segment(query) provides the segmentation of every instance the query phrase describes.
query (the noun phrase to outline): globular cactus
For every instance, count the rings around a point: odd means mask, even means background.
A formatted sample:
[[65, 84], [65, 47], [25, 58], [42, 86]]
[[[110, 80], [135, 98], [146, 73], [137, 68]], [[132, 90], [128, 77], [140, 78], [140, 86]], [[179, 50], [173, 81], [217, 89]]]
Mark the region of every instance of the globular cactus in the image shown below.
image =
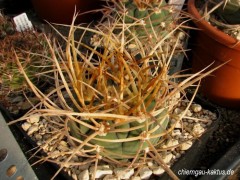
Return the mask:
[[[118, 33], [117, 29], [124, 25], [126, 29], [125, 32], [127, 37], [129, 35], [128, 31], [131, 31], [131, 34], [137, 36], [141, 40], [155, 40], [155, 38], [160, 39], [171, 31], [174, 27], [174, 18], [173, 14], [174, 9], [163, 0], [119, 0], [117, 1], [109, 0], [109, 5], [104, 12], [104, 17], [103, 15], [102, 23], [107, 23], [105, 24], [111, 23], [116, 24], [114, 23], [118, 22], [114, 32]], [[129, 39], [133, 38], [130, 35]], [[101, 22], [100, 25], [101, 26]]]
[[[100, 22], [96, 24], [96, 29], [98, 29], [105, 33], [110, 28], [112, 28], [112, 32], [120, 41], [124, 41], [127, 49], [132, 52], [134, 56], [137, 60], [143, 58], [147, 54], [152, 54], [152, 50], [157, 51], [155, 55], [157, 59], [163, 59], [158, 62], [160, 63], [164, 59], [168, 61], [164, 63], [170, 64], [168, 71], [172, 74], [180, 71], [178, 64], [178, 56], [184, 56], [184, 46], [186, 37], [181, 27], [186, 22], [179, 20], [182, 15], [177, 16], [174, 7], [168, 4], [163, 0], [117, 0], [119, 1], [108, 0], [108, 5], [102, 10], [104, 15]], [[92, 38], [91, 43], [93, 46], [98, 45], [100, 48], [104, 43], [108, 41], [106, 37], [105, 41], [100, 39], [97, 34], [94, 34]], [[168, 59], [165, 58], [173, 51], [173, 55]], [[158, 43], [164, 44], [164, 46], [157, 46]], [[159, 48], [154, 49], [155, 47]]]
[[[99, 161], [104, 161], [119, 166], [123, 166], [137, 168], [147, 163], [149, 159], [155, 161], [176, 179], [176, 177], [164, 162], [159, 153], [161, 150], [161, 141], [174, 129], [174, 125], [169, 124], [169, 118], [173, 115], [173, 110], [180, 100], [179, 93], [206, 75], [198, 73], [187, 78], [183, 81], [174, 82], [175, 76], [168, 75], [169, 60], [173, 52], [165, 53], [164, 56], [159, 55], [157, 49], [161, 49], [166, 45], [164, 41], [159, 42], [153, 47], [149, 45], [150, 51], [142, 48], [143, 42], [135, 37], [136, 45], [141, 55], [140, 59], [136, 59], [134, 53], [127, 48], [128, 41], [124, 38], [122, 39], [113, 32], [116, 26], [109, 26], [103, 31], [94, 28], [77, 26], [71, 25], [70, 30], [69, 37], [65, 39], [67, 43], [65, 50], [55, 51], [55, 45], [48, 41], [55, 78], [55, 87], [50, 93], [46, 94], [42, 92], [33, 84], [25, 71], [21, 69], [29, 85], [41, 100], [40, 104], [26, 114], [22, 119], [27, 119], [38, 116], [52, 124], [52, 127], [47, 130], [51, 132], [51, 139], [41, 146], [43, 149], [51, 144], [54, 144], [49, 152], [47, 157], [44, 157], [44, 161], [51, 161], [60, 165], [59, 171], [66, 166], [75, 166], [84, 163], [84, 159], [87, 161], [95, 162], [95, 171]], [[89, 32], [96, 33], [103, 48], [99, 48], [97, 44], [93, 47], [84, 43], [85, 35]], [[63, 140], [68, 142], [69, 151], [65, 148], [64, 159], [52, 160], [53, 154]], [[79, 42], [74, 39], [75, 30], [79, 30], [83, 32]], [[73, 156], [80, 156], [83, 161], [78, 163], [72, 162]], [[121, 35], [126, 29], [122, 25], [122, 29], [118, 29]]]
[[[38, 83], [41, 78], [40, 77], [41, 72], [46, 71], [48, 65], [50, 65], [46, 57], [48, 53], [46, 50], [46, 43], [44, 35], [40, 33], [36, 32], [27, 31], [23, 32], [18, 32], [16, 31], [13, 23], [4, 16], [0, 16], [0, 23], [1, 21], [0, 30], [1, 37], [0, 44], [0, 50], [1, 48], [0, 57], [0, 82], [1, 90], [7, 94], [13, 92], [17, 93], [28, 89], [26, 81], [24, 77], [19, 70], [19, 68], [16, 62], [16, 57], [17, 55], [22, 65], [29, 76], [33, 82]], [[42, 57], [36, 56], [36, 54], [42, 54]], [[31, 51], [31, 53], [28, 52]]]
[[122, 10], [126, 12], [124, 22], [127, 24], [132, 23], [132, 24], [136, 23], [137, 24], [141, 23], [145, 25], [144, 26], [140, 25], [134, 25], [131, 29], [131, 31], [135, 31], [137, 35], [141, 36], [145, 36], [145, 37], [153, 35], [153, 32], [160, 36], [159, 32], [160, 33], [164, 34], [165, 30], [165, 27], [169, 25], [173, 20], [172, 11], [172, 9], [168, 7], [167, 3], [163, 0], [154, 0], [150, 1], [142, 0], [126, 0], [128, 1], [123, 1], [123, 8]]

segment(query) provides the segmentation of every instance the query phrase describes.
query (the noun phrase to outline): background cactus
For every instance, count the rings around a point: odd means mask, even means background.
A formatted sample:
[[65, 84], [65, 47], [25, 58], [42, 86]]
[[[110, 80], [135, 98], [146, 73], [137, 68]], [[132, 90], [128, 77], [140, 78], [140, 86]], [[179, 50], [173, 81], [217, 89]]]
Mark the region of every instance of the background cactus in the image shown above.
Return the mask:
[[[238, 0], [224, 0], [224, 4], [218, 8], [218, 16], [222, 17], [224, 21], [230, 24], [240, 24], [240, 1]], [[216, 1], [219, 3], [222, 1]]]
[[[22, 32], [17, 32], [13, 23], [8, 19], [4, 16], [0, 16], [0, 32], [1, 36], [0, 45], [1, 52], [0, 53], [0, 80], [1, 90], [7, 94], [11, 92], [16, 92], [14, 93], [21, 92], [27, 89], [27, 84], [25, 79], [23, 75], [19, 71], [16, 61], [16, 55], [17, 55], [25, 70], [31, 80], [36, 83], [44, 76], [40, 76], [41, 72], [46, 71], [49, 62], [47, 62], [47, 58], [42, 58], [48, 53], [45, 48], [46, 44], [44, 34], [33, 32], [28, 31]], [[37, 54], [42, 54], [42, 57], [35, 55]], [[31, 51], [31, 53], [28, 52]]]
[[[173, 52], [173, 56], [178, 56], [181, 52], [181, 55], [184, 54], [184, 45], [186, 41], [184, 32], [182, 28], [183, 21], [181, 21], [182, 15], [177, 16], [174, 8], [163, 0], [148, 1], [148, 0], [122, 0], [117, 1], [109, 0], [109, 5], [104, 8], [103, 12], [104, 16], [100, 22], [95, 26], [103, 32], [108, 31], [109, 26], [112, 26], [112, 32], [119, 38], [124, 40], [127, 47], [132, 52], [136, 59], [140, 59], [145, 56], [138, 48], [144, 49], [145, 54], [151, 53], [154, 47], [156, 47], [157, 43], [161, 43], [164, 41], [165, 45], [159, 48], [155, 49], [157, 56], [164, 56], [164, 54], [169, 54], [169, 52]], [[171, 74], [175, 73], [181, 69], [173, 69], [178, 65], [177, 58], [170, 57], [175, 62], [168, 60], [168, 62], [172, 64], [169, 67], [169, 71]], [[94, 35], [92, 39], [92, 44], [102, 46], [99, 43], [99, 38]]]

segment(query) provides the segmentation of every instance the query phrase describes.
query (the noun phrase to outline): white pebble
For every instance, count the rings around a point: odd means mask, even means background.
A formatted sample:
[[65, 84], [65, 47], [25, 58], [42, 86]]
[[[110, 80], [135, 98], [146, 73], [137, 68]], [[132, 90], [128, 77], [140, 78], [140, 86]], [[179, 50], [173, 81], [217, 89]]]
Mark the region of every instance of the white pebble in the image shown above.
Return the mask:
[[185, 151], [189, 149], [192, 145], [192, 141], [188, 141], [183, 143], [182, 143], [179, 148], [180, 148], [181, 151]]
[[164, 156], [162, 157], [164, 158], [162, 158], [165, 163], [169, 163], [171, 160], [173, 156], [173, 154], [171, 153], [169, 153]]
[[[108, 165], [104, 165], [102, 166], [98, 166], [96, 171], [95, 178], [102, 178], [106, 175], [112, 175], [113, 173], [113, 172]], [[90, 169], [90, 174], [91, 174], [93, 175], [95, 167], [93, 165]]]
[[173, 130], [172, 133], [173, 138], [174, 136], [178, 136], [182, 134], [181, 133], [180, 130], [176, 129], [178, 130]]
[[195, 112], [196, 113], [201, 111], [202, 109], [201, 105], [197, 104], [192, 104], [191, 109], [192, 107], [193, 112]]
[[178, 122], [176, 123], [174, 128], [176, 129], [179, 128], [179, 129], [182, 128], [182, 123], [180, 121], [176, 121]]
[[56, 150], [51, 153], [51, 158], [58, 158], [56, 157], [60, 156], [60, 151]]
[[152, 170], [151, 170], [147, 167], [143, 167], [140, 171], [140, 178], [143, 179], [149, 179], [149, 178], [152, 174]]
[[74, 172], [72, 175], [73, 180], [78, 180], [77, 176]]
[[158, 175], [158, 176], [164, 173], [166, 171], [161, 167], [160, 166], [158, 167], [153, 168], [152, 172], [153, 172], [154, 175]]
[[31, 126], [31, 124], [27, 122], [25, 122], [21, 125], [24, 131], [27, 131]]
[[181, 156], [181, 154], [180, 153], [176, 153], [175, 157], [178, 158], [182, 157]]
[[150, 167], [150, 168], [154, 166], [154, 164], [151, 160], [150, 162], [147, 162], [148, 167]]
[[28, 122], [33, 124], [34, 123], [38, 123], [40, 119], [40, 115], [38, 114], [34, 114], [32, 115], [31, 115], [27, 121], [28, 121]]
[[183, 111], [179, 108], [175, 108], [174, 110], [174, 114], [178, 115]]
[[32, 125], [28, 130], [27, 134], [30, 135], [31, 135], [35, 132], [38, 131], [39, 127], [35, 125]]
[[89, 180], [89, 172], [86, 168], [86, 170], [84, 170], [78, 175], [78, 179], [81, 180]]
[[116, 168], [115, 167], [114, 172], [118, 178], [123, 179], [130, 179], [130, 178], [134, 173], [134, 169], [132, 168], [125, 168], [119, 167], [121, 168]]
[[139, 176], [135, 176], [130, 179], [132, 180], [141, 180], [141, 177]]
[[114, 176], [112, 175], [107, 175], [102, 179], [105, 180], [117, 180], [119, 179]]
[[186, 114], [189, 118], [190, 117], [193, 115], [191, 111], [189, 110], [187, 110]]
[[195, 136], [200, 136], [205, 130], [201, 125], [200, 123], [196, 123], [193, 127], [192, 132]]

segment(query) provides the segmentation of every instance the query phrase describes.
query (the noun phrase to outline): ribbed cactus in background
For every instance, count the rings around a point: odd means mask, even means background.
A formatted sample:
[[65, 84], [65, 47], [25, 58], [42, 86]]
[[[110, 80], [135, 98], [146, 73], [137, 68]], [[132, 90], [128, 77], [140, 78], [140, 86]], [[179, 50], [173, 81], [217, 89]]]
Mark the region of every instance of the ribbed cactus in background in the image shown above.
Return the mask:
[[[163, 0], [120, 0], [116, 1], [112, 0], [108, 0], [108, 4], [103, 11], [103, 17], [100, 22], [95, 27], [100, 30], [104, 33], [108, 31], [109, 27], [113, 28], [111, 33], [112, 33], [120, 40], [124, 40], [127, 49], [132, 52], [134, 56], [137, 60], [143, 58], [147, 54], [152, 54], [152, 51], [156, 51], [160, 64], [164, 58], [165, 60], [169, 53], [173, 51], [173, 55], [167, 60], [170, 65], [168, 71], [172, 74], [180, 71], [179, 66], [181, 69], [181, 61], [178, 65], [178, 58], [175, 57], [178, 55], [183, 56], [184, 46], [185, 42], [184, 33], [181, 28], [181, 24], [185, 22], [178, 20], [182, 18], [181, 13], [175, 11], [174, 7], [168, 4]], [[92, 44], [102, 46], [107, 39], [102, 41], [97, 35], [93, 35]], [[161, 48], [154, 49], [158, 43], [164, 44], [164, 46], [159, 47]], [[179, 16], [175, 15], [178, 14]]]
[[[164, 0], [119, 0], [117, 1], [109, 0], [109, 6], [107, 7], [102, 20], [103, 24], [106, 23], [114, 23], [118, 20], [118, 24], [115, 28], [114, 32], [118, 34], [118, 27], [124, 24], [126, 28], [125, 32], [127, 37], [129, 35], [128, 31], [131, 31], [132, 35], [138, 36], [139, 40], [151, 41], [151, 40], [159, 39], [169, 33], [174, 27], [173, 23], [174, 17], [172, 14], [174, 9], [168, 5]], [[128, 37], [130, 39], [134, 37]], [[101, 22], [100, 25], [101, 27]]]
[[[218, 7], [218, 15], [224, 19], [227, 23], [232, 24], [240, 24], [240, 1], [238, 0], [223, 0], [225, 1], [222, 6], [221, 5], [219, 9]], [[223, 2], [221, 1], [217, 0], [218, 3]]]
[[[17, 93], [27, 89], [27, 83], [24, 77], [19, 70], [16, 60], [17, 55], [30, 79], [35, 83], [40, 82], [40, 79], [45, 76], [42, 76], [41, 72], [45, 72], [49, 63], [46, 57], [43, 57], [48, 53], [46, 50], [46, 43], [44, 35], [40, 33], [27, 31], [25, 32], [17, 32], [14, 26], [10, 20], [3, 16], [0, 16], [0, 50], [1, 48], [0, 55], [0, 81], [1, 91], [3, 91], [7, 94], [8, 93], [13, 92]], [[42, 54], [42, 57], [35, 55], [37, 54]], [[28, 52], [31, 51], [31, 54]]]

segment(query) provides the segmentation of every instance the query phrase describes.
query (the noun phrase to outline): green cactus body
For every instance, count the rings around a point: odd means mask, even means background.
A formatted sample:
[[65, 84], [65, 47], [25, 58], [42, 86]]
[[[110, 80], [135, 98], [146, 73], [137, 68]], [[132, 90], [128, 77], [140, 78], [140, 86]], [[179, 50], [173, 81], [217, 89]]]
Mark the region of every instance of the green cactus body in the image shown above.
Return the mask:
[[[36, 84], [39, 82], [43, 83], [46, 80], [40, 81], [45, 77], [38, 75], [48, 70], [51, 62], [46, 58], [49, 54], [49, 50], [47, 48], [47, 43], [45, 38], [42, 33], [26, 31], [21, 33], [16, 31], [12, 22], [5, 17], [0, 15], [0, 47], [1, 51], [0, 56], [0, 83], [1, 89], [7, 93], [11, 92], [18, 93], [23, 91], [28, 90], [27, 82], [23, 74], [19, 70], [17, 58], [23, 67], [30, 80]], [[36, 54], [41, 54], [42, 56], [41, 58]], [[32, 54], [27, 53], [31, 50]]]
[[[0, 72], [1, 78], [0, 76], [1, 88], [4, 90], [11, 92], [20, 92], [25, 89], [27, 88], [27, 83], [24, 77], [19, 71], [18, 66], [16, 63], [17, 62], [11, 62], [5, 61], [7, 62], [1, 62], [0, 68]], [[34, 67], [30, 65], [29, 64], [27, 68], [25, 68], [25, 71], [29, 78], [32, 82], [36, 83], [38, 78], [35, 76], [34, 75], [35, 73], [40, 71], [40, 69], [38, 68], [34, 68]]]
[[[145, 4], [141, 5], [144, 7], [138, 7], [138, 5], [132, 0], [130, 0], [126, 2], [124, 7], [127, 11], [126, 10], [125, 18], [124, 22], [128, 24], [132, 24], [136, 23], [137, 24], [132, 26], [131, 31], [135, 32], [139, 37], [145, 37], [153, 34], [153, 31], [157, 32], [157, 35], [163, 35], [167, 33], [164, 26], [170, 24], [173, 20], [169, 10], [163, 8], [166, 6], [166, 2], [164, 1], [156, 3], [157, 2], [152, 2], [149, 4]], [[143, 23], [144, 25], [140, 24]]]
[[[93, 145], [97, 145], [104, 148], [103, 154], [106, 155], [106, 151], [108, 157], [119, 159], [124, 159], [124, 157], [134, 157], [140, 149], [141, 154], [147, 148], [149, 147], [148, 143], [143, 141], [141, 139], [129, 141], [125, 141], [130, 138], [139, 137], [145, 132], [149, 131], [153, 130], [151, 135], [158, 135], [162, 133], [166, 130], [169, 120], [168, 112], [167, 108], [163, 108], [161, 112], [156, 117], [147, 119], [148, 123], [139, 121], [141, 122], [136, 121], [128, 123], [126, 123], [116, 127], [115, 130], [120, 130], [117, 132], [109, 132], [111, 133], [106, 132], [106, 134], [97, 136], [90, 141]], [[70, 121], [69, 125], [72, 136], [76, 137], [81, 140], [83, 140], [87, 137], [91, 135], [94, 131], [82, 125], [78, 125], [76, 122]], [[161, 137], [155, 137], [148, 140], [155, 146], [159, 141]], [[115, 123], [112, 121], [108, 121], [108, 125], [111, 131], [111, 126]], [[140, 127], [133, 130], [125, 131], [130, 128], [134, 128], [135, 127]], [[112, 140], [118, 140], [118, 142], [107, 142]], [[154, 106], [154, 101], [150, 106]], [[84, 121], [89, 123], [91, 121]], [[152, 129], [159, 127], [155, 130]]]
[[220, 15], [227, 23], [234, 24], [240, 24], [240, 1], [238, 0], [228, 0], [225, 6], [224, 7], [220, 7], [218, 10], [219, 17]]

